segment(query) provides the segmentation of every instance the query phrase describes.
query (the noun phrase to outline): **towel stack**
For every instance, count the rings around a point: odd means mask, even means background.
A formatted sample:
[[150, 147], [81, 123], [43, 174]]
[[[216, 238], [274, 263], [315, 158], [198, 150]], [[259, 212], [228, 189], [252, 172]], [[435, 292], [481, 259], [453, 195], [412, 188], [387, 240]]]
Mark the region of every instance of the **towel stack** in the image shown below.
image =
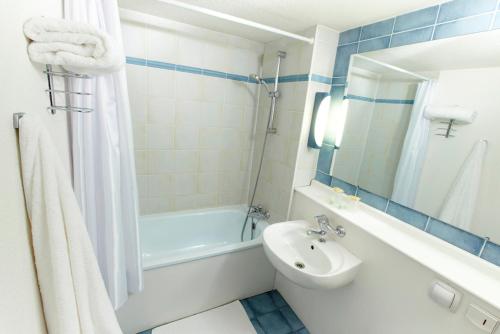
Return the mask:
[[477, 116], [477, 112], [473, 110], [461, 107], [457, 105], [451, 106], [445, 106], [441, 107], [433, 106], [427, 106], [425, 109], [424, 117], [432, 121], [435, 120], [447, 120], [445, 121], [454, 120], [455, 124], [472, 124]]
[[32, 61], [44, 64], [59, 65], [71, 72], [96, 75], [106, 73], [115, 72], [121, 69], [125, 62], [125, 58], [117, 44], [109, 35], [95, 28], [89, 24], [60, 19], [38, 17], [34, 17], [25, 22], [24, 27], [24, 33], [31, 41], [28, 47], [29, 56]]

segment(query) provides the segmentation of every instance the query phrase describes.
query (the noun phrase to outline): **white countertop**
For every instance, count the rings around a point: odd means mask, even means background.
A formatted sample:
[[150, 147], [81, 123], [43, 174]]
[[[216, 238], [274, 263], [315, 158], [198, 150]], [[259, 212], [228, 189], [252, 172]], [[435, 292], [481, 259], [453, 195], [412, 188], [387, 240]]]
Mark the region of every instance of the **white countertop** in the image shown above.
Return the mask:
[[361, 203], [356, 208], [338, 209], [329, 203], [332, 193], [331, 188], [314, 180], [311, 186], [294, 188], [296, 192], [303, 195], [367, 232], [376, 238], [404, 254], [443, 277], [464, 290], [500, 310], [500, 267], [479, 258], [444, 241], [369, 206]]

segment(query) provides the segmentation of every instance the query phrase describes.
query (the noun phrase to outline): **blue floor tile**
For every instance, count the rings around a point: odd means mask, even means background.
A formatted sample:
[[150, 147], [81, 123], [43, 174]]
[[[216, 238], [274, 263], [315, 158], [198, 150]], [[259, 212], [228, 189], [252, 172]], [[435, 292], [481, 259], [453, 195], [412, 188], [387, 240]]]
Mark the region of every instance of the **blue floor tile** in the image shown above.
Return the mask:
[[264, 330], [266, 334], [289, 334], [292, 330], [283, 316], [280, 311], [273, 311], [275, 312], [267, 313], [258, 317], [257, 318], [258, 322]]
[[270, 294], [276, 307], [280, 308], [288, 305], [281, 295], [279, 293], [277, 290], [274, 290], [270, 292]]
[[256, 319], [252, 319], [251, 322], [253, 326], [257, 333], [258, 334], [266, 334], [266, 333], [262, 328]]
[[266, 293], [262, 294], [242, 300], [240, 300], [249, 318], [258, 334], [310, 334], [304, 325], [277, 290], [273, 290]]
[[255, 315], [247, 300], [241, 300], [241, 302], [250, 320], [255, 318]]
[[281, 313], [287, 321], [293, 331], [296, 331], [301, 329], [305, 327], [304, 326], [303, 324], [290, 307], [291, 306], [286, 306], [280, 309]]
[[247, 299], [248, 303], [251, 307], [252, 309], [257, 315], [262, 314], [268, 313], [276, 310], [277, 308], [269, 294], [265, 293], [266, 294], [261, 294]]

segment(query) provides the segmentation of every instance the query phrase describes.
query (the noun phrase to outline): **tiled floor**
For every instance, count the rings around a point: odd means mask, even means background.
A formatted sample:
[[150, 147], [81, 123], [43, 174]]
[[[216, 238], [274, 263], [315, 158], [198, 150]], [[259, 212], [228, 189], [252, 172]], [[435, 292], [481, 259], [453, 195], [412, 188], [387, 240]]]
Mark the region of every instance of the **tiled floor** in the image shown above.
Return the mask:
[[309, 334], [309, 332], [291, 308], [277, 291], [273, 290], [266, 293], [262, 294], [242, 300], [241, 301], [254, 327], [258, 334]]
[[[273, 290], [265, 293], [242, 300], [240, 300], [253, 326], [258, 334], [310, 334], [304, 325], [291, 308], [277, 291]], [[137, 333], [139, 334], [152, 334], [152, 329]]]

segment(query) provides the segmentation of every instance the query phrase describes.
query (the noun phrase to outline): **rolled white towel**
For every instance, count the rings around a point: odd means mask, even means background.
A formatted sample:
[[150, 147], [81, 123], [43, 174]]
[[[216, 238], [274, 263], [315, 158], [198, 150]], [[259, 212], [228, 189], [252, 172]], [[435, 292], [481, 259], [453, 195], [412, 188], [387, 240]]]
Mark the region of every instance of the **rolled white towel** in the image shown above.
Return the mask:
[[109, 35], [95, 28], [89, 24], [60, 19], [40, 17], [35, 17], [26, 21], [24, 25], [24, 34], [32, 41], [28, 47], [28, 52], [29, 56], [32, 61], [44, 64], [60, 65], [69, 71], [78, 73], [99, 75], [98, 74], [114, 72], [122, 68], [125, 62], [125, 58], [118, 45]]
[[439, 107], [430, 105], [425, 108], [424, 117], [430, 120], [454, 120], [454, 123], [459, 124], [469, 124], [473, 122], [477, 116], [477, 112], [473, 110], [458, 106], [458, 105], [447, 106], [443, 106]]

